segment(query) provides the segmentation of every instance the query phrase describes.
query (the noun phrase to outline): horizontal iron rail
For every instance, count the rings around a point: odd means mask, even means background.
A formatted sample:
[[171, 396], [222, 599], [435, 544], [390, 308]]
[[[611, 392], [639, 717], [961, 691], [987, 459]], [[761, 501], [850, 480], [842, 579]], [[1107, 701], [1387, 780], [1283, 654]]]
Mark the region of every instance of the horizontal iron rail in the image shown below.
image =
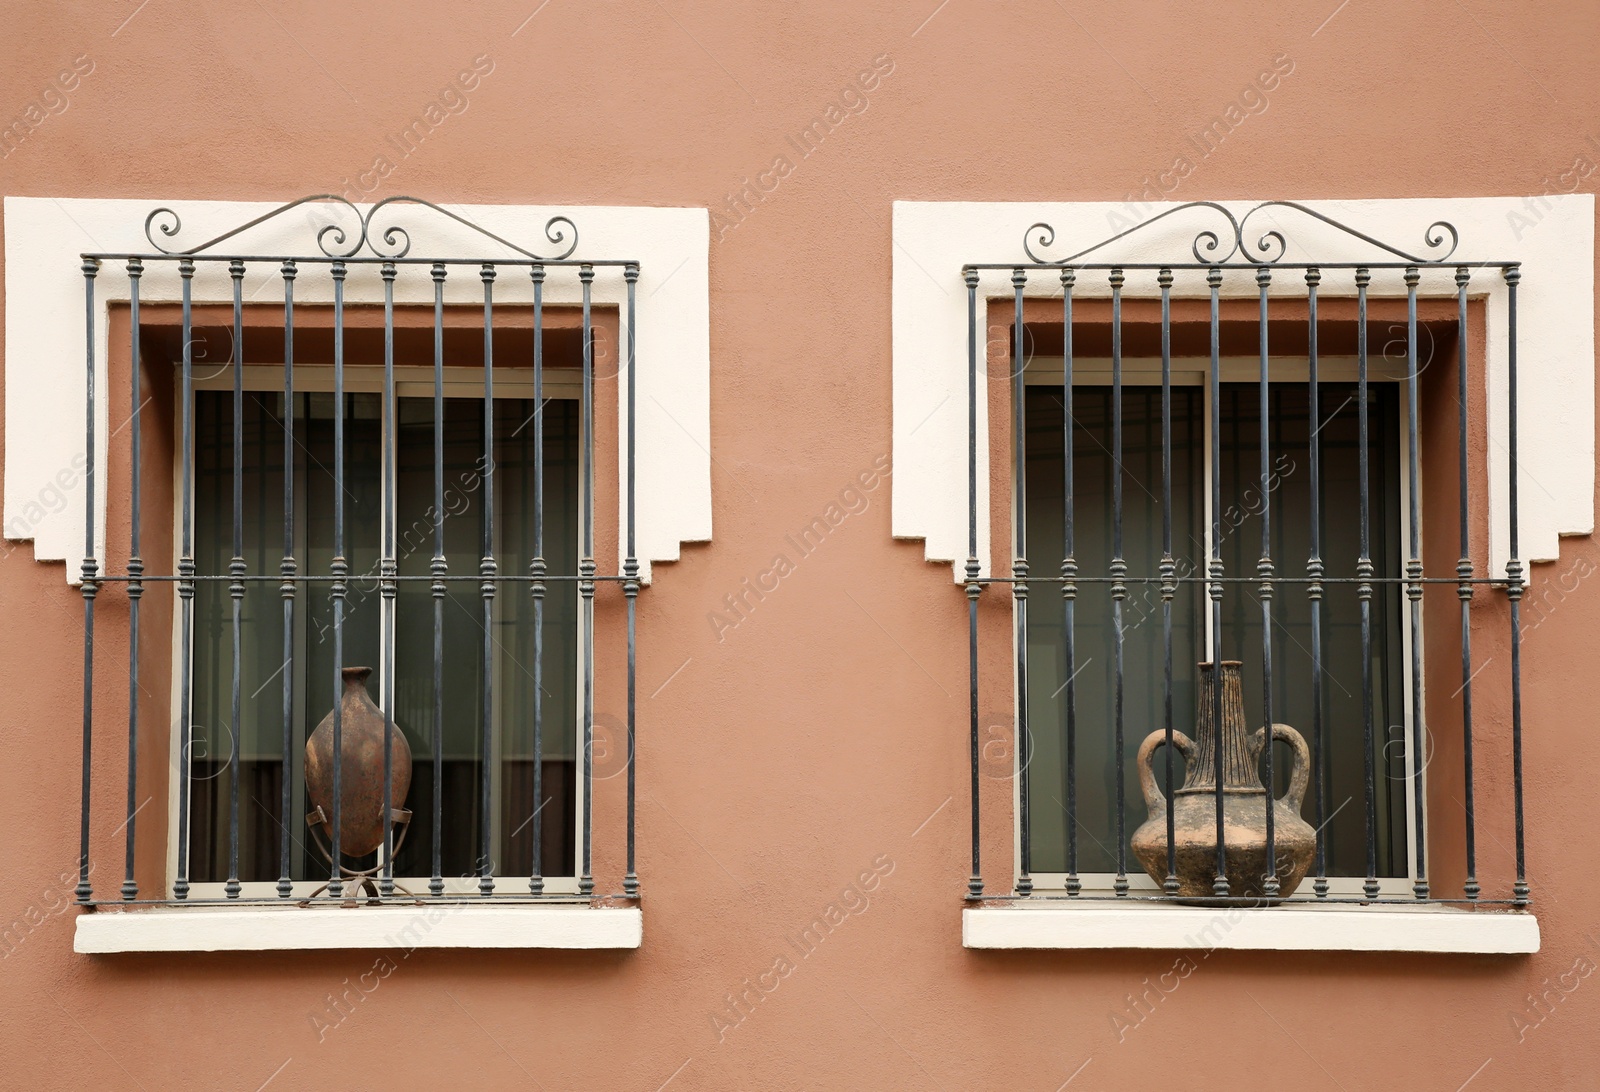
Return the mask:
[[[1179, 584], [1243, 583], [1256, 585], [1269, 584], [1355, 584], [1409, 586], [1417, 584], [1434, 584], [1455, 586], [1473, 584], [1504, 588], [1510, 584], [1506, 578], [1479, 577], [1475, 578], [1433, 577], [1413, 578], [1404, 576], [1360, 578], [1355, 577], [1213, 576], [1140, 576], [1124, 575], [1119, 577], [1074, 575], [1076, 576], [983, 577], [976, 580], [981, 584], [1041, 583], [1149, 583], [1160, 584], [1168, 581]], [[208, 577], [208, 579], [226, 579], [226, 577]]]
[[332, 582], [339, 579], [382, 584], [390, 581], [432, 583], [436, 581], [452, 582], [533, 583], [541, 581], [586, 581], [624, 582], [638, 578], [625, 575], [550, 575], [534, 576], [515, 574], [499, 574], [489, 577], [477, 574], [433, 575], [393, 575], [387, 576], [356, 574], [339, 577], [326, 574], [298, 574], [291, 576], [258, 574], [223, 574], [157, 575], [105, 574], [92, 578], [98, 583], [127, 582], [240, 581], [282, 583], [307, 583]]
[[1002, 271], [1049, 272], [1074, 271], [1161, 270], [1208, 272], [1213, 270], [1254, 274], [1257, 269], [1329, 270], [1360, 270], [1453, 269], [1519, 269], [1521, 263], [1517, 261], [1493, 260], [1466, 261], [1456, 260], [1435, 261], [1416, 260], [1410, 261], [1296, 262], [1249, 263], [1241, 262], [1206, 263], [1188, 262], [1112, 262], [1060, 264], [1023, 262], [973, 263], [962, 266], [962, 271]]
[[[640, 896], [621, 893], [583, 895], [572, 893], [552, 893], [534, 895], [525, 891], [506, 893], [497, 891], [490, 895], [459, 893], [379, 896], [376, 904], [392, 906], [439, 905], [480, 906], [489, 901], [496, 905], [521, 904], [571, 904], [589, 906], [599, 899], [636, 901]], [[210, 906], [235, 908], [252, 906], [282, 908], [305, 903], [307, 908], [329, 907], [330, 899], [325, 895], [280, 897], [275, 895], [230, 898], [192, 897], [181, 900], [167, 899], [97, 899], [79, 904], [91, 907], [121, 907], [136, 906], [141, 908]], [[374, 902], [369, 895], [350, 896], [365, 905]]]
[[641, 268], [639, 261], [619, 259], [554, 259], [461, 257], [456, 258], [408, 257], [331, 257], [324, 255], [287, 254], [279, 255], [257, 254], [176, 254], [127, 252], [123, 253], [84, 253], [79, 256], [84, 260], [101, 262], [114, 261], [217, 263], [226, 265], [236, 261], [248, 264], [287, 263], [315, 265], [376, 266], [392, 265], [445, 266], [485, 266], [568, 268]]
[[[1219, 906], [1225, 908], [1255, 908], [1247, 903], [1240, 907], [1241, 896], [1191, 896], [1175, 897], [1157, 893], [1117, 895], [1109, 891], [1071, 895], [1064, 893], [1041, 893], [1036, 890], [1030, 895], [1013, 894], [986, 896], [977, 901], [1029, 903], [1059, 901], [1075, 903], [1103, 902], [1123, 904], [1137, 902], [1161, 904]], [[1532, 905], [1532, 899], [1443, 898], [1435, 897], [1420, 900], [1410, 895], [1369, 897], [1361, 894], [1330, 894], [1305, 897], [1298, 895], [1271, 900], [1274, 906], [1326, 906], [1332, 904], [1359, 905], [1397, 905], [1409, 907], [1444, 905], [1482, 906], [1487, 907], [1497, 906], [1525, 909]], [[1268, 900], [1261, 900], [1259, 905], [1265, 906]]]

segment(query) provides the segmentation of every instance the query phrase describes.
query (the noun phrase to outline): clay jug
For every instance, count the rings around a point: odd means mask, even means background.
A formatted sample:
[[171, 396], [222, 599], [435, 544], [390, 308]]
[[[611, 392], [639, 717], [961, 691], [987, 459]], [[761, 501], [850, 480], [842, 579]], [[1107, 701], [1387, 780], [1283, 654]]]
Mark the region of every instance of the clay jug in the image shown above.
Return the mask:
[[[1214, 696], [1218, 681], [1211, 663], [1200, 663], [1201, 685], [1195, 741], [1174, 730], [1173, 746], [1187, 760], [1184, 785], [1173, 792], [1175, 867], [1180, 901], [1199, 900], [1214, 906], [1213, 882], [1216, 871], [1216, 751], [1222, 749], [1224, 840], [1229, 905], [1273, 904], [1293, 893], [1308, 871], [1315, 852], [1315, 832], [1300, 816], [1309, 775], [1309, 749], [1300, 734], [1287, 724], [1272, 724], [1272, 739], [1287, 741], [1294, 752], [1290, 783], [1285, 795], [1273, 803], [1274, 849], [1277, 860], [1278, 898], [1266, 900], [1263, 881], [1267, 872], [1266, 821], [1267, 790], [1261, 784], [1257, 763], [1266, 740], [1265, 728], [1247, 736], [1239, 661], [1221, 662], [1221, 725], [1214, 723]], [[1163, 729], [1145, 738], [1136, 760], [1149, 818], [1132, 837], [1131, 848], [1144, 869], [1160, 886], [1167, 877], [1167, 800], [1162, 791], [1165, 776], [1152, 769], [1153, 752], [1167, 739]]]
[[[374, 852], [384, 844], [383, 788], [385, 717], [369, 696], [365, 683], [372, 671], [366, 667], [347, 667], [342, 669], [343, 691], [340, 703], [341, 782], [340, 851], [343, 856], [358, 857]], [[306, 787], [313, 807], [321, 811], [320, 826], [331, 847], [333, 810], [333, 714], [331, 710], [308, 739], [305, 754]], [[391, 733], [391, 808], [400, 813], [409, 789], [412, 771], [412, 756], [404, 734], [395, 728]]]

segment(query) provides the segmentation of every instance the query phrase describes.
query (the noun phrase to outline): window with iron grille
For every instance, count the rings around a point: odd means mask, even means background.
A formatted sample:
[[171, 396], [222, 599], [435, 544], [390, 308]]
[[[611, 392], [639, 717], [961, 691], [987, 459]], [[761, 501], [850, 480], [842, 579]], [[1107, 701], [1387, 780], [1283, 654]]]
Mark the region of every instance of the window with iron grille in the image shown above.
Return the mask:
[[[1068, 875], [1095, 876], [1111, 887], [1119, 867], [1114, 847], [1142, 821], [1137, 759], [1142, 732], [1124, 732], [1124, 823], [1117, 825], [1116, 762], [1106, 732], [1075, 733], [1074, 772], [1083, 771], [1069, 794], [1064, 735], [1039, 728], [1061, 721], [1069, 674], [1076, 726], [1114, 724], [1116, 695], [1115, 644], [1112, 585], [1086, 582], [1076, 590], [1073, 671], [1066, 670], [1065, 601], [1058, 595], [1030, 595], [1028, 625], [1032, 870], [1037, 885], [1064, 886]], [[1251, 572], [1260, 554], [1262, 515], [1278, 510], [1270, 529], [1274, 557], [1309, 557], [1309, 520], [1286, 517], [1308, 511], [1309, 399], [1304, 382], [1270, 381], [1268, 423], [1272, 453], [1266, 494], [1258, 477], [1259, 389], [1249, 382], [1220, 385], [1221, 462], [1213, 464], [1205, 442], [1210, 390], [1195, 376], [1170, 388], [1172, 556], [1176, 573], [1200, 575], [1210, 554], [1207, 495], [1213, 475], [1222, 500], [1221, 551], [1226, 572]], [[1303, 681], [1312, 668], [1310, 601], [1301, 594], [1274, 599], [1273, 716], [1291, 725], [1324, 726], [1318, 766], [1310, 771], [1307, 816], [1322, 806], [1326, 872], [1333, 879], [1365, 876], [1360, 614], [1355, 597], [1334, 590], [1320, 600], [1320, 654], [1323, 678], [1318, 709]], [[1160, 387], [1127, 384], [1130, 359], [1124, 359], [1121, 452], [1113, 463], [1112, 387], [1076, 369], [1073, 403], [1075, 558], [1083, 573], [1107, 573], [1115, 551], [1112, 478], [1119, 464], [1123, 480], [1122, 557], [1130, 573], [1159, 571], [1164, 549], [1162, 401]], [[1401, 601], [1383, 580], [1399, 574], [1399, 398], [1394, 383], [1370, 383], [1367, 454], [1374, 499], [1370, 512], [1375, 580], [1369, 613], [1377, 755], [1375, 871], [1379, 880], [1408, 876]], [[1026, 402], [1027, 557], [1064, 557], [1064, 402], [1058, 378], [1034, 374], [1043, 362], [1036, 356], [1028, 368]], [[1359, 458], [1354, 383], [1320, 383], [1320, 524], [1327, 557], [1358, 557], [1358, 524], [1327, 515], [1359, 510]], [[1166, 613], [1159, 585], [1129, 581], [1122, 604], [1123, 725], [1163, 725], [1165, 685], [1129, 685], [1128, 680], [1164, 680]], [[1171, 593], [1174, 729], [1193, 739], [1199, 691], [1195, 665], [1208, 658], [1210, 618], [1195, 584], [1182, 584]], [[1223, 599], [1222, 644], [1226, 650], [1261, 647], [1261, 594], [1248, 585]], [[1262, 692], [1262, 663], [1242, 661], [1242, 689], [1254, 706]], [[1292, 750], [1280, 741], [1273, 756], [1278, 796], [1288, 789]], [[1153, 880], [1138, 874], [1127, 877], [1134, 888], [1154, 889]], [[1178, 756], [1173, 779], [1181, 787], [1186, 769]], [[1072, 825], [1064, 803], [1071, 795], [1076, 802]]]
[[[968, 552], [962, 585], [969, 604], [972, 867], [966, 897], [1271, 905], [1280, 902], [1529, 905], [1522, 823], [1520, 603], [1525, 585], [1517, 538], [1516, 303], [1519, 263], [1456, 258], [1457, 230], [1441, 220], [1425, 230], [1426, 253], [1414, 255], [1293, 202], [1266, 202], [1238, 216], [1219, 204], [1194, 201], [1069, 256], [1056, 259], [1054, 230], [1041, 222], [1024, 236], [1025, 262], [968, 264]], [[981, 868], [981, 784], [998, 753], [1015, 783], [1017, 876], [1009, 897], [987, 889]], [[1487, 482], [1483, 295], [1505, 292], [1509, 429], [1507, 481]], [[980, 562], [979, 446], [987, 444], [992, 466], [1009, 465], [1009, 492], [989, 496], [990, 525], [1009, 528], [1010, 569], [986, 576]], [[1298, 216], [1362, 241], [1370, 261], [1323, 261], [1285, 236], [1278, 219]], [[1172, 216], [1215, 217], [1182, 254], [1151, 253], [1149, 225]], [[1503, 892], [1479, 884], [1478, 844], [1481, 832], [1512, 848]], [[1491, 564], [1482, 497], [1503, 494], [1510, 508], [1508, 553]], [[1004, 684], [988, 649], [1008, 629], [1014, 655]], [[1206, 724], [1226, 724], [1242, 695], [1243, 733], [1212, 735]], [[1007, 277], [1010, 298], [979, 294], [984, 278]], [[1015, 695], [1010, 714], [990, 713], [995, 686]], [[1481, 809], [1474, 791], [1486, 781], [1495, 810]], [[985, 367], [994, 400], [985, 408], [979, 385]], [[1048, 279], [1054, 300], [1038, 298], [1038, 280]]]
[[[533, 800], [531, 679], [535, 635], [531, 596], [496, 595], [489, 765], [490, 797], [495, 805], [488, 846], [501, 877], [512, 863], [532, 862], [532, 812], [540, 810], [541, 870], [553, 888], [557, 877], [575, 877], [577, 586], [554, 582], [545, 593], [540, 653], [543, 694], [539, 800]], [[282, 707], [243, 700], [236, 748], [231, 739], [231, 596], [221, 581], [199, 581], [196, 585], [191, 750], [192, 882], [224, 884], [232, 873], [230, 831], [235, 755], [238, 750], [239, 880], [270, 885], [281, 873]], [[380, 578], [384, 508], [396, 505], [396, 559], [400, 576], [426, 576], [434, 553], [433, 399], [398, 383], [394, 408], [397, 463], [391, 496], [386, 496], [382, 471], [385, 434], [381, 375], [363, 378], [347, 363], [345, 410], [346, 554], [353, 577], [346, 595], [343, 639], [346, 664], [382, 665], [385, 609]], [[243, 391], [242, 545], [249, 570], [269, 572], [283, 556], [282, 497], [295, 497], [293, 554], [315, 573], [329, 569], [333, 408], [331, 392], [295, 393], [293, 428], [285, 424], [281, 389]], [[499, 559], [543, 555], [552, 573], [577, 572], [578, 429], [575, 398], [546, 395], [542, 410], [545, 544], [538, 552], [533, 541], [533, 419], [537, 411], [514, 365], [501, 364], [495, 393], [494, 466], [497, 488], [492, 555]], [[449, 714], [441, 719], [441, 871], [444, 881], [471, 874], [482, 846], [482, 603], [477, 588], [454, 583], [444, 589], [440, 689]], [[306, 684], [333, 675], [331, 600], [312, 594], [295, 615], [287, 644], [277, 596], [243, 604], [241, 696], [277, 695], [284, 670], [296, 670], [292, 735], [302, 740], [330, 708], [326, 687]], [[406, 808], [418, 817], [432, 816], [432, 589], [414, 578], [400, 583], [393, 600], [394, 714], [416, 767]], [[194, 391], [196, 572], [226, 573], [232, 553], [232, 377], [225, 372]], [[484, 416], [479, 397], [446, 397], [442, 427], [445, 557], [478, 557], [484, 528]], [[396, 876], [431, 877], [432, 821], [419, 823], [396, 848]], [[308, 837], [295, 829], [290, 877], [315, 880], [324, 864]], [[311, 812], [302, 764], [289, 762], [291, 818]], [[455, 384], [481, 389], [481, 368], [450, 366]], [[284, 442], [293, 435], [293, 486], [283, 490]], [[323, 386], [307, 361], [300, 386]]]
[[[396, 197], [362, 212], [338, 199], [305, 198], [192, 248], [162, 247], [182, 226], [171, 209], [150, 213], [145, 232], [155, 252], [83, 255], [88, 329], [88, 510], [85, 556], [84, 817], [78, 900], [91, 903], [89, 833], [91, 786], [97, 622], [118, 626], [128, 680], [124, 903], [240, 903], [319, 899], [584, 899], [595, 895], [592, 815], [595, 778], [626, 777], [624, 898], [639, 894], [634, 848], [635, 603], [642, 586], [634, 540], [634, 259], [575, 258], [577, 227], [562, 216], [544, 225], [553, 253], [534, 253], [431, 203]], [[381, 843], [362, 857], [342, 845], [349, 778], [336, 714], [331, 815], [312, 804], [303, 757], [311, 730], [339, 705], [342, 670], [371, 667], [370, 692], [387, 726], [366, 778], [381, 799]], [[112, 270], [127, 277], [127, 309], [113, 308], [108, 374], [127, 377], [132, 400], [122, 449], [96, 468], [95, 285]], [[494, 244], [485, 255], [414, 256], [408, 228], [386, 219], [405, 206], [422, 206]], [[314, 211], [318, 252], [290, 256], [241, 252], [234, 237], [301, 207]], [[95, 488], [99, 485], [128, 529], [127, 554], [96, 540]], [[177, 277], [182, 302], [141, 306], [140, 285], [147, 276]], [[195, 279], [231, 284], [232, 307], [191, 302]], [[394, 800], [395, 739], [403, 739], [413, 762], [409, 793]], [[626, 288], [620, 308], [592, 304], [597, 277]], [[295, 301], [311, 277], [331, 283], [331, 304]], [[169, 814], [140, 816], [142, 800], [164, 792]], [[347, 303], [347, 286], [361, 284], [381, 305]], [[623, 561], [608, 573], [595, 560], [608, 544]], [[626, 712], [615, 719], [596, 711], [601, 692]], [[477, 302], [463, 305], [458, 281], [468, 280]], [[621, 496], [596, 483], [622, 480]]]

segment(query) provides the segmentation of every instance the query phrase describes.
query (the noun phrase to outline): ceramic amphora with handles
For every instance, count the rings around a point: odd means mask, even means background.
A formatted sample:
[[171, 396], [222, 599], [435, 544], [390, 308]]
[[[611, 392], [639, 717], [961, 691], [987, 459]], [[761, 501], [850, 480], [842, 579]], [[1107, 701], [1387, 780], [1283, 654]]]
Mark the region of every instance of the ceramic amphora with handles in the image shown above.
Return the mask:
[[[1172, 808], [1174, 865], [1179, 900], [1213, 905], [1272, 905], [1293, 893], [1309, 870], [1315, 851], [1315, 832], [1300, 816], [1309, 776], [1309, 751], [1301, 734], [1286, 724], [1271, 725], [1272, 739], [1287, 742], [1294, 752], [1290, 783], [1284, 796], [1273, 802], [1273, 851], [1277, 861], [1277, 893], [1269, 899], [1264, 882], [1268, 871], [1267, 830], [1267, 793], [1258, 774], [1258, 761], [1266, 741], [1266, 729], [1247, 734], [1239, 661], [1221, 662], [1221, 726], [1216, 725], [1216, 674], [1211, 663], [1200, 663], [1201, 684], [1196, 741], [1175, 730], [1172, 734], [1173, 747], [1185, 758], [1186, 772], [1182, 786], [1174, 790], [1170, 803], [1164, 794], [1165, 772], [1152, 767], [1155, 750], [1167, 739], [1164, 729], [1152, 732], [1139, 748], [1137, 766], [1149, 817], [1130, 840], [1134, 855], [1159, 886], [1168, 876], [1167, 811]], [[1217, 859], [1217, 747], [1222, 755], [1222, 801], [1227, 899], [1217, 899], [1214, 887]]]

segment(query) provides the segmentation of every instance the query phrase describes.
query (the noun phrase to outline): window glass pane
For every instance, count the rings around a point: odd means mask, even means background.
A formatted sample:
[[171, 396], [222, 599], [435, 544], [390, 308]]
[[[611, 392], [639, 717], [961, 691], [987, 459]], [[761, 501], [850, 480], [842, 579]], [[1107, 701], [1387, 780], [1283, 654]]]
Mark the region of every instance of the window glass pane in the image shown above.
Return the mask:
[[[1329, 583], [1323, 596], [1323, 770], [1329, 875], [1366, 874], [1360, 615], [1354, 585]], [[1112, 597], [1107, 583], [1080, 583], [1076, 603], [1076, 746], [1079, 873], [1114, 872], [1116, 842]], [[1032, 868], [1037, 872], [1066, 872], [1065, 688], [1064, 611], [1058, 585], [1035, 584], [1029, 598]], [[1378, 584], [1371, 603], [1379, 876], [1405, 875], [1406, 847], [1400, 594]], [[1223, 384], [1221, 391], [1221, 553], [1228, 576], [1253, 575], [1262, 550], [1258, 386]], [[1124, 834], [1129, 838], [1146, 816], [1135, 767], [1136, 752], [1145, 735], [1162, 727], [1162, 623], [1159, 584], [1130, 581], [1124, 605]], [[1309, 402], [1304, 384], [1273, 384], [1271, 409], [1273, 558], [1278, 576], [1303, 577], [1309, 552]], [[1161, 546], [1160, 388], [1129, 386], [1123, 392], [1124, 555], [1130, 577], [1158, 575]], [[1322, 553], [1328, 577], [1353, 577], [1359, 549], [1359, 449], [1354, 384], [1322, 384]], [[1112, 554], [1110, 388], [1080, 385], [1074, 393], [1076, 555], [1081, 576], [1106, 576]], [[1033, 575], [1056, 576], [1063, 545], [1062, 399], [1058, 388], [1034, 387], [1027, 392], [1028, 557]], [[1206, 561], [1204, 391], [1193, 386], [1172, 389], [1174, 555], [1179, 576], [1204, 575]], [[1379, 578], [1400, 572], [1399, 403], [1394, 385], [1372, 386], [1369, 437], [1373, 562]], [[1279, 585], [1273, 604], [1273, 716], [1312, 740], [1310, 610], [1304, 585]], [[1196, 663], [1209, 658], [1204, 593], [1197, 585], [1180, 585], [1173, 607], [1174, 729], [1192, 735], [1198, 690]], [[1242, 661], [1247, 722], [1262, 720], [1261, 598], [1252, 584], [1229, 583], [1223, 598], [1222, 656]], [[1287, 787], [1291, 754], [1281, 743], [1273, 754], [1279, 795]], [[1303, 815], [1314, 824], [1315, 771]], [[1007, 724], [1009, 710], [991, 710], [989, 723]], [[1183, 762], [1174, 760], [1174, 781], [1181, 784]]]
[[[1360, 604], [1352, 583], [1324, 585], [1322, 706], [1323, 758], [1327, 868], [1330, 875], [1366, 875], [1366, 814]], [[1404, 680], [1401, 638], [1401, 592], [1375, 583], [1371, 607], [1374, 741], [1378, 876], [1406, 875]], [[1271, 551], [1277, 575], [1303, 578], [1310, 551], [1309, 397], [1305, 384], [1272, 384], [1269, 390]], [[1355, 384], [1322, 384], [1319, 396], [1322, 473], [1320, 522], [1325, 573], [1330, 578], [1354, 578], [1360, 550], [1359, 433]], [[1260, 395], [1258, 384], [1222, 385], [1222, 556], [1229, 575], [1252, 575], [1261, 556]], [[1398, 389], [1393, 383], [1369, 386], [1369, 465], [1372, 561], [1379, 579], [1400, 576], [1401, 535], [1398, 445]], [[1313, 744], [1310, 604], [1303, 584], [1278, 585], [1273, 600], [1273, 720], [1293, 726]], [[1232, 584], [1223, 599], [1223, 656], [1241, 660], [1247, 724], [1259, 727], [1264, 717], [1261, 598], [1254, 584]], [[1279, 743], [1273, 757], [1279, 796], [1287, 787], [1292, 756], [1287, 744]], [[1316, 770], [1302, 816], [1315, 826]]]
[[[530, 872], [533, 812], [540, 809], [542, 865], [545, 875], [576, 876], [578, 693], [579, 665], [577, 642], [580, 597], [575, 579], [546, 583], [542, 648], [542, 749], [536, 757], [533, 747], [533, 667], [535, 660], [534, 607], [528, 584], [506, 586], [496, 605], [495, 735], [500, 741], [501, 787], [497, 795], [501, 832], [496, 844], [497, 872], [522, 876]], [[533, 400], [496, 401], [496, 530], [503, 573], [510, 565], [525, 576], [534, 553]], [[551, 575], [574, 576], [578, 571], [579, 458], [579, 402], [575, 399], [548, 399], [543, 408], [545, 472], [544, 495], [544, 556]], [[536, 803], [533, 792], [533, 763], [538, 760], [542, 768], [542, 799]]]
[[[492, 785], [499, 827], [492, 840], [495, 873], [526, 876], [532, 863], [534, 613], [527, 583], [501, 584], [494, 601], [494, 694]], [[443, 875], [475, 875], [481, 848], [483, 601], [476, 583], [451, 581], [443, 603]], [[543, 645], [542, 865], [547, 875], [574, 874], [577, 587], [571, 580], [547, 583]], [[432, 866], [433, 598], [426, 582], [402, 581], [397, 618], [396, 717], [411, 745], [415, 767], [408, 805], [414, 813], [413, 828], [395, 866], [402, 875], [428, 875]], [[483, 543], [483, 402], [450, 398], [445, 405], [444, 535], [452, 575], [476, 573]], [[495, 552], [501, 575], [526, 575], [533, 552], [533, 401], [496, 399]], [[434, 549], [433, 406], [430, 398], [400, 400], [398, 546], [401, 575], [427, 575]], [[545, 556], [550, 574], [576, 574], [577, 402], [563, 398], [545, 403]]]
[[[276, 585], [248, 581], [241, 606], [242, 626], [239, 835], [241, 876], [246, 879], [276, 879], [280, 844], [283, 638], [282, 602]], [[193, 716], [190, 877], [197, 882], [227, 879], [229, 859], [232, 643], [232, 604], [227, 581], [199, 580], [194, 598]], [[274, 572], [282, 556], [283, 395], [249, 391], [243, 400], [243, 556], [250, 573]], [[232, 475], [233, 409], [231, 392], [205, 391], [195, 394], [194, 542], [197, 575], [227, 574], [232, 553]]]
[[[276, 583], [252, 581], [243, 600], [240, 779], [240, 879], [269, 882], [278, 878], [282, 779], [283, 602]], [[447, 877], [476, 873], [481, 837], [483, 602], [476, 583], [451, 581], [443, 611], [443, 872]], [[205, 882], [227, 879], [232, 655], [231, 601], [226, 581], [201, 580], [195, 595], [191, 880]], [[501, 585], [494, 603], [493, 789], [498, 806], [492, 849], [497, 875], [524, 875], [531, 860], [533, 611], [527, 583]], [[382, 524], [382, 397], [366, 393], [347, 395], [345, 411], [344, 545], [351, 572], [343, 630], [344, 664], [373, 666], [369, 689], [376, 702], [379, 690], [381, 596], [378, 579]], [[549, 876], [574, 874], [577, 587], [572, 580], [549, 583], [544, 628], [543, 866]], [[405, 804], [415, 817], [396, 861], [396, 876], [426, 876], [432, 872], [433, 598], [426, 582], [401, 581], [396, 602], [395, 717], [413, 752], [413, 778]], [[332, 612], [328, 582], [301, 585], [295, 603], [291, 840], [292, 878], [322, 880], [329, 868], [309, 837], [302, 757], [305, 739], [332, 707], [334, 666]], [[283, 395], [247, 391], [244, 416], [243, 553], [250, 573], [276, 573], [283, 549]], [[198, 574], [226, 574], [232, 551], [232, 393], [202, 390], [195, 395], [195, 541]], [[296, 554], [302, 574], [326, 575], [333, 556], [333, 398], [325, 393], [295, 397]], [[476, 574], [483, 551], [483, 402], [476, 398], [446, 401], [444, 534], [451, 575]], [[533, 552], [532, 401], [496, 399], [495, 552], [502, 575], [524, 575]], [[433, 554], [433, 410], [431, 398], [398, 402], [397, 551], [401, 575], [427, 575]], [[546, 404], [545, 554], [551, 574], [577, 573], [578, 434], [576, 401], [564, 398]]]
[[[1116, 818], [1112, 596], [1107, 582], [1080, 582], [1075, 606], [1076, 773], [1079, 873], [1115, 872]], [[1033, 750], [1030, 787], [1032, 866], [1038, 872], [1067, 872], [1065, 723], [1067, 710], [1064, 610], [1059, 584], [1035, 584], [1029, 593], [1029, 712]], [[1131, 837], [1144, 815], [1134, 758], [1147, 733], [1163, 726], [1163, 625], [1159, 584], [1130, 582], [1124, 605], [1124, 753], [1125, 837]], [[1130, 576], [1157, 576], [1162, 552], [1161, 404], [1159, 387], [1126, 387], [1123, 392], [1124, 554]], [[1080, 576], [1105, 577], [1113, 555], [1111, 389], [1103, 386], [1081, 386], [1074, 389], [1075, 552]], [[1058, 576], [1064, 541], [1063, 462], [1063, 404], [1059, 388], [1033, 387], [1027, 391], [1027, 458], [1028, 552], [1031, 574]], [[1201, 393], [1181, 386], [1172, 390], [1174, 551], [1180, 576], [1204, 571], [1200, 493]], [[1193, 585], [1181, 585], [1174, 599], [1174, 728], [1191, 734], [1196, 692], [1192, 664], [1200, 657], [1199, 596]]]

